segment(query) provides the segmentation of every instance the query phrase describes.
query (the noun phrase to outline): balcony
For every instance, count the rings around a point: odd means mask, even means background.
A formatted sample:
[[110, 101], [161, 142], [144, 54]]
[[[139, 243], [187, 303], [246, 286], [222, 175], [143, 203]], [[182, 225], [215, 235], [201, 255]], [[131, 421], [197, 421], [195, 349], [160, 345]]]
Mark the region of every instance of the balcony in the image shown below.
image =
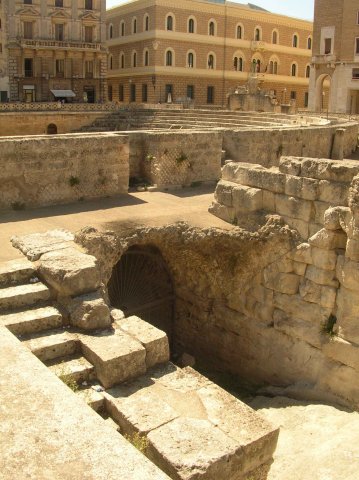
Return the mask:
[[322, 54], [320, 55], [316, 55], [312, 57], [312, 63], [319, 65], [331, 64], [336, 62], [338, 60], [337, 59], [336, 55], [332, 54]]
[[104, 48], [101, 43], [93, 43], [85, 42], [69, 41], [45, 40], [21, 39], [21, 47], [26, 48], [31, 48], [35, 49], [39, 48], [44, 49], [53, 49], [55, 48], [69, 50], [93, 50], [100, 51]]

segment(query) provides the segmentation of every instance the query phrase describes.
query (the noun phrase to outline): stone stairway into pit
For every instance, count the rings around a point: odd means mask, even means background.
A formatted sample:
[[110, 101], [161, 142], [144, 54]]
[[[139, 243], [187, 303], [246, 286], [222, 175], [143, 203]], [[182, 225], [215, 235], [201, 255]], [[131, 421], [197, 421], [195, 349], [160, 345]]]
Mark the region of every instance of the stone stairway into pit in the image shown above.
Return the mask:
[[135, 443], [137, 437], [143, 444], [143, 453], [172, 479], [193, 480], [200, 478], [211, 480], [264, 480], [270, 467], [278, 436], [278, 429], [270, 425], [250, 408], [191, 368], [180, 368], [171, 363], [168, 338], [165, 333], [136, 316], [126, 318], [120, 310], [111, 309], [111, 324], [105, 328], [88, 331], [69, 325], [69, 317], [55, 305], [52, 289], [40, 281], [35, 264], [26, 259], [0, 264], [0, 325], [6, 327], [41, 361], [70, 388], [122, 434]]

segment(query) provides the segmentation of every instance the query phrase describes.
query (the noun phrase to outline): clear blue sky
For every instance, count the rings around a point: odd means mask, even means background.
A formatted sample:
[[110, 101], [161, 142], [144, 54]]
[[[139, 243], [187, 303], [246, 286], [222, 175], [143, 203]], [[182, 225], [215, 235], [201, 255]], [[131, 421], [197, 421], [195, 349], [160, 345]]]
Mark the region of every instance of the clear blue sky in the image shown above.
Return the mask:
[[[314, 0], [250, 0], [249, 3], [252, 3], [268, 10], [272, 12], [295, 17], [311, 20], [313, 20], [314, 4]], [[107, 8], [119, 5], [126, 2], [121, 0], [106, 0]], [[247, 3], [249, 2], [244, 0], [236, 3]]]

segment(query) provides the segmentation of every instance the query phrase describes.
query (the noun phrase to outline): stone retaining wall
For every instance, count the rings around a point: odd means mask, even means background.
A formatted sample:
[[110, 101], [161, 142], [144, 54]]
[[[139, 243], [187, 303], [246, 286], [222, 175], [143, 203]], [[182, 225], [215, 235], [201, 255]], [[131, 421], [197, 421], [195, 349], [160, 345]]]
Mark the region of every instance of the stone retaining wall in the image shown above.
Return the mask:
[[248, 162], [262, 165], [266, 167], [277, 166], [282, 155], [303, 156], [317, 158], [332, 158], [332, 152], [335, 133], [338, 128], [345, 128], [343, 143], [344, 145], [344, 158], [349, 156], [356, 150], [358, 142], [358, 122], [348, 122], [346, 123], [329, 126], [317, 127], [312, 126], [287, 129], [283, 128], [264, 129], [228, 130], [224, 131], [224, 136], [223, 147], [226, 152], [227, 158], [237, 162]]
[[129, 155], [128, 136], [109, 133], [107, 134], [90, 134], [62, 135], [50, 137], [28, 137], [4, 138], [0, 139], [0, 209], [9, 208], [20, 209], [30, 206], [40, 206], [70, 202], [87, 198], [92, 198], [127, 193], [129, 176]]

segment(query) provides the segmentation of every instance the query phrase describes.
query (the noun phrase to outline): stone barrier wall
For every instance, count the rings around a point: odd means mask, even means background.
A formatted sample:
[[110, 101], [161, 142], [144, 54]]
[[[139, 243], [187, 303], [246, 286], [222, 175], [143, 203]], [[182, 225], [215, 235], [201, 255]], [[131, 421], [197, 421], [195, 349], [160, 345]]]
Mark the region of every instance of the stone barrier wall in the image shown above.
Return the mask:
[[349, 156], [356, 150], [358, 143], [358, 122], [347, 122], [347, 123], [318, 127], [313, 126], [285, 129], [285, 128], [233, 130], [225, 130], [223, 137], [223, 147], [226, 152], [226, 157], [236, 162], [248, 162], [262, 165], [266, 167], [274, 166], [278, 166], [281, 156], [301, 156], [317, 158], [332, 158], [332, 151], [335, 133], [338, 128], [345, 128], [343, 141], [344, 147], [344, 158]]
[[82, 134], [50, 136], [4, 138], [0, 138], [0, 209], [9, 208], [20, 209], [30, 206], [40, 206], [70, 202], [87, 198], [92, 198], [127, 193], [129, 176], [129, 155], [128, 136], [108, 133], [106, 134]]
[[[359, 408], [359, 318], [359, 162], [283, 157], [278, 168], [266, 169], [258, 165], [228, 163], [224, 168], [222, 179], [217, 186], [214, 202], [210, 210], [220, 218], [240, 224], [251, 216], [255, 217], [260, 212], [275, 213], [298, 234], [297, 245], [271, 262], [251, 279], [240, 292], [234, 292], [229, 301], [229, 308], [251, 320], [253, 339], [264, 337], [272, 342], [283, 357], [283, 374], [279, 372], [274, 360], [270, 359], [262, 368], [272, 380], [274, 374], [285, 383], [292, 382], [298, 386], [293, 390], [298, 394], [312, 395], [316, 391], [322, 392], [322, 396], [339, 395], [343, 400]], [[249, 348], [243, 344], [245, 355], [249, 355]], [[285, 364], [292, 369], [293, 375], [288, 372]], [[287, 350], [291, 342], [291, 351]]]

